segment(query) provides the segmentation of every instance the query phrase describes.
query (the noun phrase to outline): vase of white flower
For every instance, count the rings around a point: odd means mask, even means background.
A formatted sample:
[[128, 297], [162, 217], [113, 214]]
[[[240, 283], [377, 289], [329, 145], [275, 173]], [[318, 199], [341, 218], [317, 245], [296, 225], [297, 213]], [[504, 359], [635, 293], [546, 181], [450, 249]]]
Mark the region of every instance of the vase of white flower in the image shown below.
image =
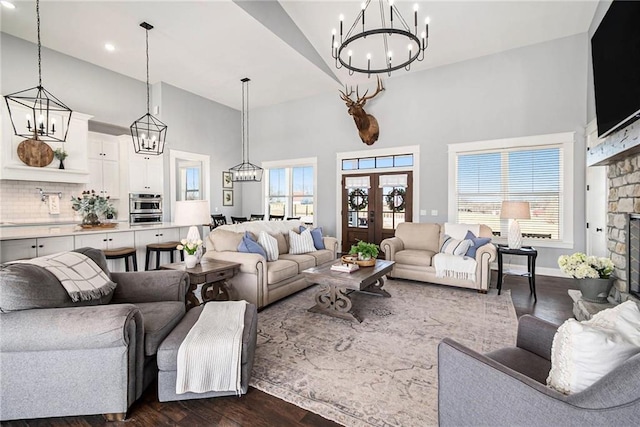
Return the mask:
[[563, 272], [571, 276], [575, 279], [582, 294], [582, 299], [586, 301], [598, 303], [606, 303], [609, 292], [613, 284], [614, 278], [610, 276], [614, 270], [614, 263], [608, 258], [602, 257], [588, 256], [583, 253], [575, 253], [570, 256], [563, 255], [559, 257], [558, 264]]
[[199, 239], [195, 241], [184, 239], [182, 239], [179, 245], [175, 248], [179, 250], [184, 250], [185, 254], [185, 264], [187, 268], [192, 268], [199, 263], [200, 259], [198, 255], [199, 250], [203, 242]]

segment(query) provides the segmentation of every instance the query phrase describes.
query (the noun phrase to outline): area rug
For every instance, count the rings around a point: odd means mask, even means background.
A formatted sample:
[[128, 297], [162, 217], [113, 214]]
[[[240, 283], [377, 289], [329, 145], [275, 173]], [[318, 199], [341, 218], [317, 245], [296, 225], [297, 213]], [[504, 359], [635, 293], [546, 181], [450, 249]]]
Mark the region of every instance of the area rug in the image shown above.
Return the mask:
[[250, 385], [272, 395], [346, 426], [420, 426], [437, 425], [437, 345], [443, 337], [450, 337], [482, 353], [515, 343], [517, 320], [515, 310], [508, 290], [498, 296], [495, 289], [485, 295], [469, 290], [390, 279], [384, 286], [393, 297], [387, 298], [359, 293], [351, 294], [353, 305], [364, 322], [358, 323], [306, 311], [314, 304], [316, 285], [270, 306], [259, 313], [258, 342]]

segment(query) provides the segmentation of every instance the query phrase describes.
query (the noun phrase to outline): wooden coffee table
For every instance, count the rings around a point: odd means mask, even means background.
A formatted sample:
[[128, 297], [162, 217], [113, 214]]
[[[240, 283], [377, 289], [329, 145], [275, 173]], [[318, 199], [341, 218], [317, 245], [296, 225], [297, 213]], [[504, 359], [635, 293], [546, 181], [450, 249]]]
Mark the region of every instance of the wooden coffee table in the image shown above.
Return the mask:
[[192, 268], [187, 268], [184, 262], [161, 265], [159, 269], [168, 269], [188, 272], [190, 279], [190, 287], [186, 297], [186, 309], [188, 310], [201, 304], [195, 293], [199, 284], [202, 284], [200, 295], [203, 303], [210, 301], [226, 301], [230, 300], [229, 287], [227, 280], [235, 275], [241, 264], [230, 262], [203, 258], [201, 263]]
[[315, 305], [307, 311], [329, 315], [348, 320], [362, 321], [352, 309], [352, 302], [349, 296], [352, 292], [357, 291], [387, 298], [392, 296], [384, 289], [384, 276], [392, 270], [395, 261], [377, 260], [375, 266], [369, 267], [363, 267], [352, 273], [333, 271], [330, 266], [341, 263], [338, 260], [304, 270], [303, 273], [309, 282], [320, 284], [320, 289], [315, 296]]

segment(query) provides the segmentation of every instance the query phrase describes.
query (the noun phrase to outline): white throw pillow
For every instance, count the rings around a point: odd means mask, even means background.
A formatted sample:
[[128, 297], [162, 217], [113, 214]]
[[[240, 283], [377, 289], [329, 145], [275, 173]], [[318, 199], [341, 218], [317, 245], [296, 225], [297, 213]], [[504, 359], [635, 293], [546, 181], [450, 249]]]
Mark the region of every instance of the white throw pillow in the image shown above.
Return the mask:
[[261, 231], [258, 238], [258, 242], [264, 249], [267, 255], [267, 261], [274, 261], [278, 260], [279, 252], [278, 247], [278, 243], [276, 238], [270, 235], [265, 231]]
[[444, 241], [439, 252], [443, 253], [455, 255], [465, 255], [469, 248], [473, 245], [472, 241], [468, 239], [462, 240], [455, 239], [447, 235], [444, 236]]
[[631, 357], [640, 352], [640, 312], [636, 303], [628, 301], [615, 307], [598, 313], [589, 321], [579, 322], [574, 319], [570, 319], [560, 326], [553, 340], [551, 360], [552, 366], [546, 382], [549, 386], [565, 394], [576, 393], [584, 390]]
[[310, 229], [307, 229], [299, 234], [294, 231], [290, 230], [289, 233], [289, 254], [303, 254], [316, 251]]

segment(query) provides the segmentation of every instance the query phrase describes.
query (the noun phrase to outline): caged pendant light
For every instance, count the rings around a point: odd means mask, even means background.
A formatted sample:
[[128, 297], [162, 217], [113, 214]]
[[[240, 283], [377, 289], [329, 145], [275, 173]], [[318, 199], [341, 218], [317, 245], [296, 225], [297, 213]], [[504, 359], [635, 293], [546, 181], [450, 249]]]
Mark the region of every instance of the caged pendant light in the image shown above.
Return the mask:
[[242, 163], [239, 164], [229, 169], [232, 177], [232, 181], [237, 182], [260, 182], [262, 179], [263, 169], [249, 162], [249, 133], [248, 102], [249, 95], [248, 86], [249, 78], [241, 78], [242, 86]]
[[5, 98], [15, 135], [45, 142], [65, 142], [69, 128], [72, 112], [65, 104], [43, 87], [42, 82], [41, 51], [40, 18], [39, 0], [36, 0], [37, 29], [38, 69], [38, 86], [7, 95]]
[[133, 123], [130, 127], [134, 146], [135, 153], [155, 155], [161, 155], [164, 149], [167, 127], [163, 122], [150, 114], [150, 105], [149, 64], [149, 47], [148, 36], [149, 30], [155, 28], [146, 22], [143, 22], [139, 25], [146, 30], [146, 87], [147, 113]]

